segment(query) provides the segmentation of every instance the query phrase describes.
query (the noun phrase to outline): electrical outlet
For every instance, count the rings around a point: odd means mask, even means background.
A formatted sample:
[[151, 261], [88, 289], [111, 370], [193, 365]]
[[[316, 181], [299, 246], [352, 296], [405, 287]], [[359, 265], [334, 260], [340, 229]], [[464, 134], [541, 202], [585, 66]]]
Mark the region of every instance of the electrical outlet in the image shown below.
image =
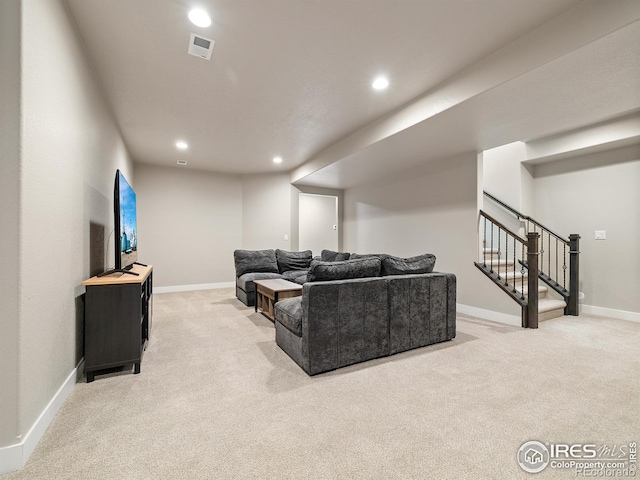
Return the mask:
[[599, 231], [595, 231], [595, 239], [598, 240], [606, 240], [606, 231], [602, 230], [597, 230]]
[[287, 241], [289, 240], [288, 234], [284, 234], [284, 240]]

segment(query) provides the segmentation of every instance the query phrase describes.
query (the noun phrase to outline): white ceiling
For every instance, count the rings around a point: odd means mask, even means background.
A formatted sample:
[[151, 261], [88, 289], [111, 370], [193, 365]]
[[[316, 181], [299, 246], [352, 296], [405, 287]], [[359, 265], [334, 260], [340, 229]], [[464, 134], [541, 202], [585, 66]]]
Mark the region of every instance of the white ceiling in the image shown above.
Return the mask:
[[[610, 34], [486, 90], [473, 95], [435, 115], [361, 148], [352, 148], [352, 153], [346, 154], [309, 175], [301, 175], [297, 183], [301, 184], [342, 189], [383, 178], [390, 179], [398, 170], [406, 170], [434, 160], [451, 157], [467, 152], [478, 152], [517, 141], [536, 140], [564, 133], [555, 143], [554, 158], [537, 159], [535, 163], [566, 158], [557, 151], [570, 148], [569, 141], [575, 135], [588, 137], [609, 148], [637, 143], [640, 133], [640, 22], [635, 22]], [[621, 121], [613, 123], [612, 128], [625, 134], [615, 144], [611, 143], [612, 131], [605, 135], [593, 128], [586, 128], [613, 118], [627, 118], [626, 132]], [[590, 145], [593, 152], [598, 146]]]
[[[580, 3], [576, 0], [202, 0], [196, 2], [212, 15], [213, 25], [205, 30], [191, 25], [185, 16], [193, 3], [187, 0], [66, 0], [134, 161], [175, 167], [178, 159], [188, 160], [188, 167], [231, 173], [285, 172], [310, 160], [335, 143], [436, 88], [519, 37]], [[575, 98], [568, 104], [552, 83], [570, 70], [550, 64], [549, 69], [507, 83], [505, 92], [491, 91], [438, 116], [439, 120], [422, 122], [420, 128], [406, 133], [408, 140], [429, 137], [429, 151], [452, 153], [447, 145], [471, 148], [494, 146], [505, 138], [522, 139], [587, 120], [583, 114], [595, 102]], [[191, 31], [216, 40], [211, 62], [186, 54]], [[541, 104], [539, 95], [510, 109], [507, 102], [491, 103], [492, 95], [517, 99], [524, 89], [536, 91], [540, 81], [551, 95]], [[392, 85], [384, 93], [371, 90], [370, 82], [379, 73], [387, 74]], [[397, 141], [380, 147], [376, 155], [399, 155], [402, 137], [396, 134]], [[619, 96], [609, 110], [610, 115], [620, 114], [618, 102], [628, 101], [629, 94]], [[178, 152], [173, 144], [182, 138], [191, 146], [187, 152]], [[346, 186], [355, 180], [339, 181], [334, 177], [326, 186]], [[575, 68], [584, 68], [590, 59], [575, 58]], [[590, 92], [601, 87], [602, 72], [593, 82]], [[285, 160], [279, 167], [270, 161], [277, 154]], [[602, 110], [590, 116], [602, 121]], [[450, 125], [460, 125], [459, 131], [451, 132]], [[408, 159], [416, 152], [410, 149], [405, 153]], [[540, 116], [547, 128], [541, 133]]]

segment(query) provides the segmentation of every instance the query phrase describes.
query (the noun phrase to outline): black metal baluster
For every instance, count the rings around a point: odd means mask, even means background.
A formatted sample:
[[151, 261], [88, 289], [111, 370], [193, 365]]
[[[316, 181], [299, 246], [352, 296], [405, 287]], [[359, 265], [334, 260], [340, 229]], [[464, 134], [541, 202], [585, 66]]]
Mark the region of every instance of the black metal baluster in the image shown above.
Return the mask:
[[514, 236], [513, 241], [514, 245], [513, 250], [513, 287], [512, 292], [516, 292], [515, 284], [516, 282], [516, 273], [515, 275], [516, 269], [516, 260], [517, 262], [516, 255], [516, 239]]
[[497, 240], [498, 250], [497, 254], [498, 256], [498, 264], [497, 279], [500, 279], [500, 268], [501, 252], [500, 237], [501, 227], [498, 227], [498, 236]]
[[566, 256], [567, 256], [566, 252], [566, 248], [567, 246], [565, 242], [564, 246], [563, 263], [563, 290], [566, 291], [566, 273], [567, 267]]
[[508, 260], [508, 235], [506, 231], [505, 233], [505, 253], [504, 257], [505, 261], [505, 286], [509, 285], [508, 284], [508, 279], [507, 281], [508, 276], [507, 273], [508, 267], [507, 262], [508, 264], [507, 258]]
[[491, 246], [490, 255], [491, 253], [490, 262], [490, 272], [493, 273], [493, 235], [494, 237], [493, 230], [494, 224], [492, 220], [491, 225]]
[[548, 234], [548, 259], [548, 268], [547, 272], [548, 276], [550, 276], [551, 270], [551, 245], [551, 235], [549, 231]]
[[486, 230], [487, 218], [483, 216], [484, 220], [483, 237], [483, 267], [486, 268], [486, 253], [487, 249], [486, 248], [487, 244], [486, 239]]
[[558, 285], [558, 237], [556, 237], [556, 276], [555, 280], [556, 284], [556, 288]]
[[544, 229], [541, 229], [540, 236], [540, 256], [539, 271], [543, 273], [544, 273], [543, 269], [544, 263], [544, 239], [543, 241], [544, 233]]
[[524, 300], [524, 274], [525, 270], [524, 263], [526, 256], [525, 258], [524, 248], [525, 246], [523, 242], [522, 246], [521, 269], [521, 300]]

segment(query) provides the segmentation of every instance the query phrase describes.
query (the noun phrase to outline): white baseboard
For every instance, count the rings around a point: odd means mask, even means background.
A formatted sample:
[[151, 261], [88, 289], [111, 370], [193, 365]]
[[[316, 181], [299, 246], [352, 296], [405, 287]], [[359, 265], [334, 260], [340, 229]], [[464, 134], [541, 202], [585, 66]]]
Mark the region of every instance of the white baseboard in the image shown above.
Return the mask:
[[580, 304], [581, 313], [590, 314], [625, 320], [637, 322], [640, 322], [640, 313], [607, 308]]
[[70, 374], [48, 404], [20, 443], [0, 448], [0, 475], [14, 471], [23, 468], [47, 429], [62, 406], [72, 391], [77, 381], [78, 373], [84, 360], [83, 359]]
[[153, 286], [153, 293], [161, 293], [182, 292], [189, 291], [206, 290], [226, 288], [230, 288], [235, 286], [235, 282], [221, 282], [219, 283], [200, 284], [186, 285], [168, 286], [164, 287], [159, 287]]
[[456, 304], [457, 312], [483, 319], [520, 327], [522, 323], [521, 317], [519, 316], [502, 313], [483, 309], [480, 308], [462, 304]]

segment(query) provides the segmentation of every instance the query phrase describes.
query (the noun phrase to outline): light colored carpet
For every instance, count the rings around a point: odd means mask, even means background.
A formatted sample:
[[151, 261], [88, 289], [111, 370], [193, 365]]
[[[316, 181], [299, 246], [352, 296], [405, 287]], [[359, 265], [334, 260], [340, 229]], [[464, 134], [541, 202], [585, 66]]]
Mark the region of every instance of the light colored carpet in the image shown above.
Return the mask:
[[[108, 479], [187, 478], [210, 479], [499, 479], [532, 478], [517, 465], [516, 452], [524, 441], [613, 444], [640, 440], [640, 324], [591, 316], [563, 317], [542, 323], [538, 330], [528, 330], [459, 315], [456, 340], [372, 361], [309, 378], [275, 343], [273, 323], [236, 300], [232, 289], [155, 295], [152, 338], [142, 363], [142, 374], [122, 373], [96, 377], [95, 383], [78, 383], [23, 470], [1, 477], [8, 479]], [[547, 469], [534, 478], [575, 478], [575, 472]]]

